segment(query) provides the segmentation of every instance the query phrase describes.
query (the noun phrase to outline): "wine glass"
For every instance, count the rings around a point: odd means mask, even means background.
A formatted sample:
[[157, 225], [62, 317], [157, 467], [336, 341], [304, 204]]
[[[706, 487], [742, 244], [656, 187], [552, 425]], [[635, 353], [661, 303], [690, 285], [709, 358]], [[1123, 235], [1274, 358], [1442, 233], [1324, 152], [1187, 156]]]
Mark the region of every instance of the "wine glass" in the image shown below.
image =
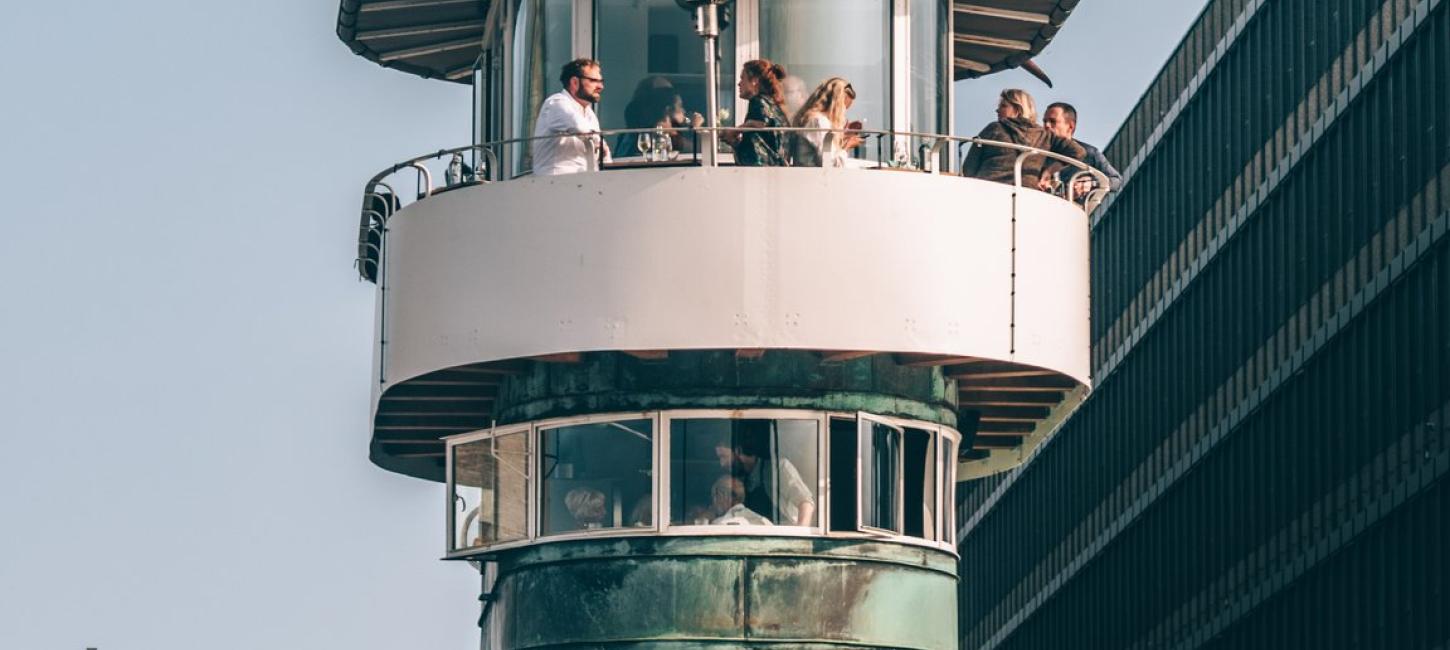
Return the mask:
[[637, 143], [637, 148], [641, 156], [647, 161], [653, 160], [653, 135], [647, 132], [638, 134]]

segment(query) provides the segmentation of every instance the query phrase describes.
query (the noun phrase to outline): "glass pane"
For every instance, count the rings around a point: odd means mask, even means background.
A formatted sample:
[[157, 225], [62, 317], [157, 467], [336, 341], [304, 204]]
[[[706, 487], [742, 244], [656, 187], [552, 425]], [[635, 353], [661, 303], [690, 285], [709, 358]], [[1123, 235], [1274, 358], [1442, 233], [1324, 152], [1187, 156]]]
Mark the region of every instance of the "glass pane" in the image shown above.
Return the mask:
[[462, 550], [480, 547], [493, 542], [495, 515], [493, 483], [494, 468], [488, 450], [489, 441], [485, 440], [453, 446], [453, 521], [454, 530], [450, 532], [450, 550]]
[[861, 510], [861, 526], [900, 532], [897, 506], [900, 502], [898, 490], [898, 470], [901, 451], [901, 432], [884, 424], [863, 419], [860, 423], [861, 433], [861, 479], [862, 487]]
[[935, 513], [938, 490], [936, 485], [937, 463], [933, 433], [926, 430], [907, 428], [904, 435], [904, 470], [903, 495], [905, 506], [903, 517], [903, 535], [929, 539], [936, 539]]
[[496, 477], [496, 506], [497, 518], [494, 541], [501, 543], [527, 539], [527, 518], [529, 506], [527, 471], [528, 465], [528, 431], [520, 432], [500, 436], [496, 439], [493, 466]]
[[[563, 65], [574, 58], [572, 54], [572, 0], [523, 0], [519, 3], [514, 27], [512, 59], [512, 138], [523, 138], [532, 135], [537, 113], [545, 98], [562, 90], [558, 77]], [[526, 141], [507, 152], [514, 157], [515, 174], [532, 167], [531, 148]]]
[[[946, 84], [942, 83], [944, 39], [941, 27], [947, 4], [944, 0], [910, 0], [910, 117], [909, 130], [922, 133], [946, 133], [940, 118]], [[913, 166], [924, 166], [923, 146], [928, 148], [935, 142], [925, 138], [910, 138], [909, 155]]]
[[854, 531], [858, 530], [857, 509], [858, 491], [857, 475], [857, 461], [858, 439], [857, 424], [854, 419], [832, 418], [830, 422], [830, 464], [828, 477], [830, 490], [830, 529], [834, 531]]
[[575, 425], [543, 430], [541, 434], [541, 534], [546, 535], [572, 531], [653, 526], [653, 420], [633, 420]]
[[956, 491], [955, 474], [957, 459], [956, 449], [957, 443], [943, 436], [942, 441], [943, 449], [941, 465], [942, 483], [942, 504], [943, 510], [941, 518], [942, 528], [940, 539], [955, 545], [955, 495]]
[[[596, 48], [610, 89], [598, 108], [602, 129], [653, 128], [666, 119], [684, 127], [693, 113], [707, 112], [704, 42], [694, 31], [692, 14], [679, 6], [675, 0], [597, 0], [595, 12], [597, 25]], [[722, 31], [719, 40], [719, 101], [722, 108], [733, 107], [735, 63], [735, 31], [733, 26]], [[615, 159], [640, 155], [636, 136], [622, 134], [610, 143]], [[681, 136], [680, 147], [685, 153], [693, 150], [694, 139]]]
[[818, 483], [819, 434], [817, 420], [722, 419], [679, 419], [671, 421], [671, 523], [678, 525], [760, 525], [815, 526], [818, 519], [815, 494]]
[[795, 111], [816, 86], [830, 77], [842, 77], [851, 83], [858, 95], [849, 113], [852, 118], [865, 120], [867, 129], [889, 129], [889, 34], [890, 2], [883, 0], [771, 0], [760, 4], [760, 51], [762, 56], [784, 66], [789, 74], [800, 81], [787, 80], [787, 113], [793, 116]]

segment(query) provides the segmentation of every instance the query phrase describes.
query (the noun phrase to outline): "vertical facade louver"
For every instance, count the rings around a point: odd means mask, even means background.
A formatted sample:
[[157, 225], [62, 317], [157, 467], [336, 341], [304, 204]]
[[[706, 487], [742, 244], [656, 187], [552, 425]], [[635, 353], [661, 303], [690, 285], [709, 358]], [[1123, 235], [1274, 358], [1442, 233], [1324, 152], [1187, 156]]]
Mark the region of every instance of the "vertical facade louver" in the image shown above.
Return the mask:
[[1212, 0], [1112, 141], [1106, 153], [1128, 176], [1126, 187], [1097, 213], [1092, 237], [1093, 395], [1027, 465], [968, 486], [960, 498], [963, 648], [1215, 648], [1282, 647], [1443, 648], [1450, 644], [1450, 431], [1450, 98], [1450, 9], [1440, 0]]

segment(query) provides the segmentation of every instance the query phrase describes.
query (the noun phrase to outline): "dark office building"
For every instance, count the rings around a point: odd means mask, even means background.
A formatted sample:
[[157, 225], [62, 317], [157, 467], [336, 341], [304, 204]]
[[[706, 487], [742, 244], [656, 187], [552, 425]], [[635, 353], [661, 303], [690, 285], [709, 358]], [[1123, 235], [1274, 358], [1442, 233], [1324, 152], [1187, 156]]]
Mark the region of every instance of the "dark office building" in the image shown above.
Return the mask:
[[1111, 142], [1107, 152], [1129, 179], [1122, 192], [1094, 216], [1092, 281], [1094, 394], [1025, 467], [966, 486], [962, 511], [962, 648], [1445, 648], [1450, 642], [1450, 435], [1450, 256], [1445, 235], [1450, 215], [1450, 6], [1438, 0], [1213, 0]]

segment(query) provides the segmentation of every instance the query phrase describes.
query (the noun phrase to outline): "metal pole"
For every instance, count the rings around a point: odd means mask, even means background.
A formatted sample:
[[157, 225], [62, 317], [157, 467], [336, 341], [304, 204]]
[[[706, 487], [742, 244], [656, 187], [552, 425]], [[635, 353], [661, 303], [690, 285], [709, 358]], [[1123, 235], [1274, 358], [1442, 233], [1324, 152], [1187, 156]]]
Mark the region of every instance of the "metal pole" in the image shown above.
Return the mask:
[[474, 146], [470, 153], [470, 162], [477, 178], [479, 172], [478, 147], [488, 139], [485, 122], [486, 112], [487, 83], [485, 61], [485, 54], [481, 53], [474, 63], [472, 74], [473, 97], [472, 142]]
[[705, 58], [707, 105], [705, 124], [710, 130], [704, 142], [704, 166], [716, 166], [718, 152], [718, 141], [717, 134], [714, 130], [718, 125], [719, 100], [718, 94], [717, 45], [719, 33], [718, 5], [713, 2], [708, 2], [695, 7], [695, 20], [697, 34], [701, 36], [705, 46]]

